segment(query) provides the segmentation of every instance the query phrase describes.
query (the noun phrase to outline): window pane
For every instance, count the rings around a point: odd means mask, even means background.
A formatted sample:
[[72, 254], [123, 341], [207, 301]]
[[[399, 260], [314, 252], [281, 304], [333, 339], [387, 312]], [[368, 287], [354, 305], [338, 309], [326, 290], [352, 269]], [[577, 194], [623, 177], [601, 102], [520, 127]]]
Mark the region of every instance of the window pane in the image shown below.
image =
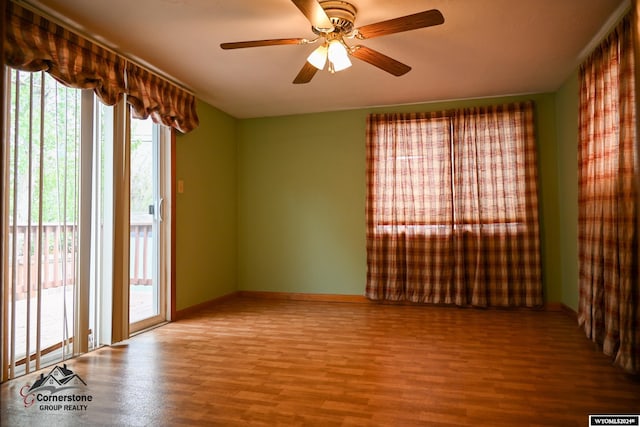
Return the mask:
[[[8, 226], [6, 236], [8, 247], [7, 260], [8, 272], [3, 277], [3, 289], [8, 289], [9, 300], [4, 302], [10, 321], [10, 335], [4, 343], [10, 349], [11, 377], [16, 375], [65, 358], [71, 355], [71, 340], [74, 329], [74, 288], [77, 284], [76, 275], [78, 248], [80, 119], [80, 91], [63, 86], [45, 73], [26, 73], [8, 69], [11, 81], [10, 85], [8, 157], [8, 203], [3, 205], [4, 224]], [[27, 357], [37, 355], [27, 366]]]
[[158, 314], [157, 306], [154, 296], [153, 271], [152, 267], [154, 254], [153, 224], [156, 206], [154, 194], [154, 170], [153, 129], [154, 125], [151, 119], [143, 120], [133, 119], [131, 123], [131, 149], [130, 222], [130, 294], [129, 298], [130, 310], [130, 322], [133, 323]]
[[524, 125], [521, 115], [512, 111], [490, 111], [485, 114], [476, 112], [458, 117], [454, 147], [455, 166], [454, 170], [456, 209], [456, 219], [458, 224], [482, 224], [523, 222], [525, 214], [526, 170], [524, 161], [525, 141], [522, 135]]
[[448, 117], [395, 122], [383, 127], [376, 145], [377, 157], [375, 178], [376, 182], [375, 189], [378, 209], [376, 213], [376, 223], [383, 225], [398, 223], [409, 225], [438, 225], [450, 223], [452, 219], [451, 194], [451, 165], [450, 126]]

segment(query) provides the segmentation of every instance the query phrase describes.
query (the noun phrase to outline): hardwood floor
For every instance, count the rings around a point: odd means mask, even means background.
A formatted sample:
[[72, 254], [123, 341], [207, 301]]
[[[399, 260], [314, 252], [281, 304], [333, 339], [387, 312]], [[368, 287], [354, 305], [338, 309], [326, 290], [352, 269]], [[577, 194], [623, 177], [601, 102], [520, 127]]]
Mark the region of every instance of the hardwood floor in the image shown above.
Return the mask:
[[134, 337], [119, 346], [107, 347], [67, 362], [68, 367], [88, 384], [74, 392], [93, 397], [86, 409], [46, 410], [50, 402], [36, 401], [26, 408], [20, 390], [38, 379], [39, 372], [1, 385], [2, 425], [138, 425], [142, 426], [245, 425], [342, 425], [401, 426], [424, 425], [475, 426], [588, 426], [588, 413], [640, 413], [640, 381], [612, 366], [607, 358], [594, 348], [568, 314], [561, 312], [490, 310], [263, 299], [237, 297], [208, 308], [178, 321]]

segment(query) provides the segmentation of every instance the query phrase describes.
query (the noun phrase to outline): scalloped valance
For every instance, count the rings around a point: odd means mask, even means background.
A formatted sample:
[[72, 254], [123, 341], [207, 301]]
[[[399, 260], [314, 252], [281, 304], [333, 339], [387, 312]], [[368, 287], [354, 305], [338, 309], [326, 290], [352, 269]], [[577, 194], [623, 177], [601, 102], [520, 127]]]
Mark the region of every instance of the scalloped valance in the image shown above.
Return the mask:
[[132, 107], [134, 117], [144, 119], [150, 116], [154, 122], [173, 127], [184, 133], [194, 130], [198, 125], [195, 96], [190, 93], [114, 52], [99, 45], [9, 0], [6, 7], [4, 43], [4, 63], [13, 68], [25, 71], [46, 71], [63, 84], [71, 87], [83, 89], [93, 89], [100, 100], [107, 105], [114, 105], [123, 94], [127, 94], [127, 101]]

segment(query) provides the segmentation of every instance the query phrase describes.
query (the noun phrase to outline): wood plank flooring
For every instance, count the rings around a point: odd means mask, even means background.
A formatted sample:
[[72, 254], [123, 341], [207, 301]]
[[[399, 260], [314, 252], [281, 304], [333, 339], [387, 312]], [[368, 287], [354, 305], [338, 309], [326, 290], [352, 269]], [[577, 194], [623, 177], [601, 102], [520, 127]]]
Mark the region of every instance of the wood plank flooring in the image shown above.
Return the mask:
[[67, 362], [67, 366], [88, 384], [78, 392], [93, 396], [85, 410], [45, 410], [41, 401], [25, 408], [20, 389], [35, 382], [39, 372], [1, 384], [1, 425], [117, 425], [150, 426], [239, 425], [382, 426], [442, 425], [447, 426], [588, 426], [588, 413], [640, 413], [640, 381], [612, 366], [608, 358], [595, 349], [568, 314], [561, 312], [462, 309], [456, 308], [255, 299], [237, 296], [188, 317], [134, 337], [120, 345], [104, 348]]

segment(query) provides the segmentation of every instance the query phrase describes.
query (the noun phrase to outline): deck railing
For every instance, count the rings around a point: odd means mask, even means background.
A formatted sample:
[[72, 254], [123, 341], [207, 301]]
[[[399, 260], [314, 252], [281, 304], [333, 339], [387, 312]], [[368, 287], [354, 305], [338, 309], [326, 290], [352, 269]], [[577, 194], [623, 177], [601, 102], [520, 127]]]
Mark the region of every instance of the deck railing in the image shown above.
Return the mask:
[[[7, 275], [16, 285], [16, 299], [22, 299], [27, 297], [27, 282], [29, 282], [32, 294], [38, 289], [38, 281], [42, 281], [42, 289], [54, 288], [73, 284], [76, 259], [77, 225], [45, 224], [42, 228], [42, 246], [45, 254], [40, 255], [37, 244], [39, 229], [37, 225], [21, 225], [9, 227], [9, 235], [7, 255], [9, 260]], [[130, 230], [130, 285], [152, 285], [151, 248], [152, 224], [131, 224]], [[16, 244], [15, 253], [15, 278], [13, 274], [13, 238]], [[30, 229], [31, 237], [30, 247], [27, 237], [28, 229]], [[40, 262], [42, 269], [38, 269]]]
[[130, 224], [130, 285], [152, 285], [152, 224]]

